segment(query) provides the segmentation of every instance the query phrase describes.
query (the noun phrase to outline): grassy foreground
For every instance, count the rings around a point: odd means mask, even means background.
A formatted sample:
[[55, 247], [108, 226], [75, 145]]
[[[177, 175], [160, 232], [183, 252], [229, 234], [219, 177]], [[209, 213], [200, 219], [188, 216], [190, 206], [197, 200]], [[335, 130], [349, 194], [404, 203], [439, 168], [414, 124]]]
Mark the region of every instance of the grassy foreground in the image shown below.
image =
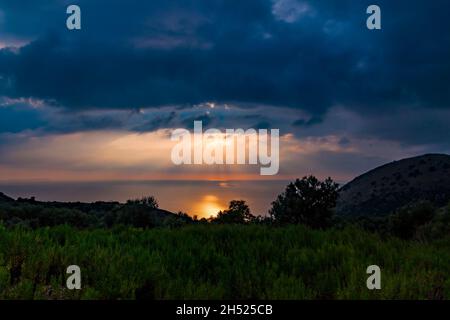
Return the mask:
[[[159, 299], [401, 299], [450, 299], [450, 239], [427, 244], [396, 239], [382, 239], [376, 235], [353, 228], [341, 230], [316, 231], [300, 226], [285, 227], [213, 225], [205, 226], [197, 225], [174, 229], [156, 229], [144, 230], [121, 227], [110, 230], [101, 229], [80, 231], [69, 227], [42, 228], [37, 230], [0, 228], [0, 299], [132, 299], [136, 298]], [[71, 291], [65, 288], [67, 265], [79, 264], [82, 274], [82, 290]], [[380, 265], [382, 272], [382, 290], [370, 291], [366, 288], [366, 267], [372, 264]]]

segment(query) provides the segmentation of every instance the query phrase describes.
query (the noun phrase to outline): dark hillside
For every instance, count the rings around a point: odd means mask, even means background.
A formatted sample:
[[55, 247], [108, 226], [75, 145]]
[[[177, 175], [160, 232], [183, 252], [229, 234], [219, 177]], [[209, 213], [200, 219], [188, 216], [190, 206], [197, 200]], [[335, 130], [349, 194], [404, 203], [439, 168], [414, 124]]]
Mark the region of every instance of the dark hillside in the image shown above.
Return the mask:
[[400, 160], [381, 166], [359, 176], [342, 187], [336, 209], [338, 214], [347, 215], [380, 215], [387, 214], [405, 205], [424, 200], [432, 202], [435, 206], [442, 206], [448, 203], [450, 199], [450, 156], [443, 154], [426, 154], [426, 155]]

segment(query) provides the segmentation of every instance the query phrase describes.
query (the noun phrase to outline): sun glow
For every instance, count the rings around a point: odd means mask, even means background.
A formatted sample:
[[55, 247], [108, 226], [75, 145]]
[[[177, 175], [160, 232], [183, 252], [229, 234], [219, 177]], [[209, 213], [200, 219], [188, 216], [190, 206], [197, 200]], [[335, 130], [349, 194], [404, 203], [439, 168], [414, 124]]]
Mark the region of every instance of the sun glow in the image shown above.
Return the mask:
[[202, 217], [208, 218], [212, 216], [213, 217], [217, 216], [218, 212], [225, 209], [225, 207], [220, 203], [219, 198], [213, 195], [205, 195], [202, 199], [198, 206], [197, 210], [201, 216]]

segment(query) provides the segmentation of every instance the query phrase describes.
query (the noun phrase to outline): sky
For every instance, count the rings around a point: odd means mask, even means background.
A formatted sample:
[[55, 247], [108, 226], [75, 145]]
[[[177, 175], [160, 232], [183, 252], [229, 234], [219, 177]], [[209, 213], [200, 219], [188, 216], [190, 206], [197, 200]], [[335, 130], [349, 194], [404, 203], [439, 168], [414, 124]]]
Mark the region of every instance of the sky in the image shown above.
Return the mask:
[[[339, 182], [345, 182], [366, 171], [387, 162], [425, 153], [449, 153], [450, 147], [450, 2], [442, 0], [355, 1], [347, 0], [310, 1], [294, 0], [122, 1], [116, 0], [62, 1], [0, 0], [0, 180], [4, 185], [38, 182], [177, 181], [218, 181], [289, 180], [309, 174], [323, 178], [329, 176]], [[280, 130], [280, 170], [276, 176], [260, 177], [258, 166], [206, 165], [174, 166], [169, 155], [173, 145], [170, 136], [175, 127], [191, 129], [195, 120], [202, 120], [205, 128], [275, 128]], [[81, 9], [82, 30], [67, 30], [66, 7], [76, 3]], [[375, 3], [381, 8], [382, 30], [368, 30], [366, 8]]]

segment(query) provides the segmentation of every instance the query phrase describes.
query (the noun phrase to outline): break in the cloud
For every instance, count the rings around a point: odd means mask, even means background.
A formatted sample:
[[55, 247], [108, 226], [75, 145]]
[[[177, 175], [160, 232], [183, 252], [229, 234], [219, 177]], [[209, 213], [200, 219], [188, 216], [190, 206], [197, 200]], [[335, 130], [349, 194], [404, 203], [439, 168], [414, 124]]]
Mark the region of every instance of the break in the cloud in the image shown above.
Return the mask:
[[[0, 172], [1, 180], [24, 180], [28, 179], [45, 180], [122, 180], [126, 179], [149, 180], [161, 179], [172, 180], [182, 179], [237, 180], [259, 178], [259, 166], [246, 166], [226, 165], [207, 166], [195, 165], [179, 167], [172, 164], [169, 155], [174, 144], [165, 130], [159, 130], [151, 133], [139, 134], [140, 133], [99, 131], [37, 137], [24, 134], [10, 138], [10, 144], [2, 146], [2, 157], [0, 161]], [[287, 180], [300, 174], [314, 174], [321, 177], [332, 176], [339, 181], [347, 181], [357, 172], [361, 172], [390, 160], [384, 155], [388, 152], [390, 156], [404, 156], [405, 150], [400, 151], [397, 143], [385, 143], [377, 145], [378, 141], [358, 140], [350, 145], [340, 143], [341, 138], [334, 136], [312, 137], [298, 140], [291, 133], [281, 137], [280, 148], [281, 167], [279, 175], [270, 178]], [[407, 151], [411, 156], [419, 150], [410, 147]]]
[[[315, 171], [344, 179], [385, 161], [422, 152], [449, 152], [450, 147], [450, 38], [449, 1], [426, 1], [376, 1], [382, 9], [382, 30], [373, 32], [365, 29], [365, 10], [371, 1], [332, 0], [326, 1], [287, 0], [129, 1], [125, 4], [120, 0], [30, 1], [0, 0], [0, 159], [1, 177], [31, 174], [41, 177], [52, 170], [61, 170], [60, 176], [75, 176], [72, 171], [99, 172], [101, 164], [108, 167], [103, 176], [137, 177], [148, 167], [151, 177], [180, 172], [166, 167], [165, 159], [142, 157], [138, 150], [127, 153], [130, 163], [124, 165], [122, 157], [105, 157], [118, 151], [109, 144], [112, 140], [138, 146], [151, 153], [163, 151], [147, 149], [164, 144], [165, 136], [159, 134], [167, 129], [192, 126], [193, 120], [202, 120], [207, 127], [280, 128], [292, 153], [283, 152], [281, 175], [292, 176]], [[72, 32], [65, 28], [65, 10], [68, 4], [79, 4], [82, 9], [82, 31]], [[135, 136], [136, 144], [124, 139]], [[77, 141], [85, 143], [82, 151]], [[291, 145], [308, 146], [296, 149]], [[145, 138], [152, 144], [144, 146]]]

